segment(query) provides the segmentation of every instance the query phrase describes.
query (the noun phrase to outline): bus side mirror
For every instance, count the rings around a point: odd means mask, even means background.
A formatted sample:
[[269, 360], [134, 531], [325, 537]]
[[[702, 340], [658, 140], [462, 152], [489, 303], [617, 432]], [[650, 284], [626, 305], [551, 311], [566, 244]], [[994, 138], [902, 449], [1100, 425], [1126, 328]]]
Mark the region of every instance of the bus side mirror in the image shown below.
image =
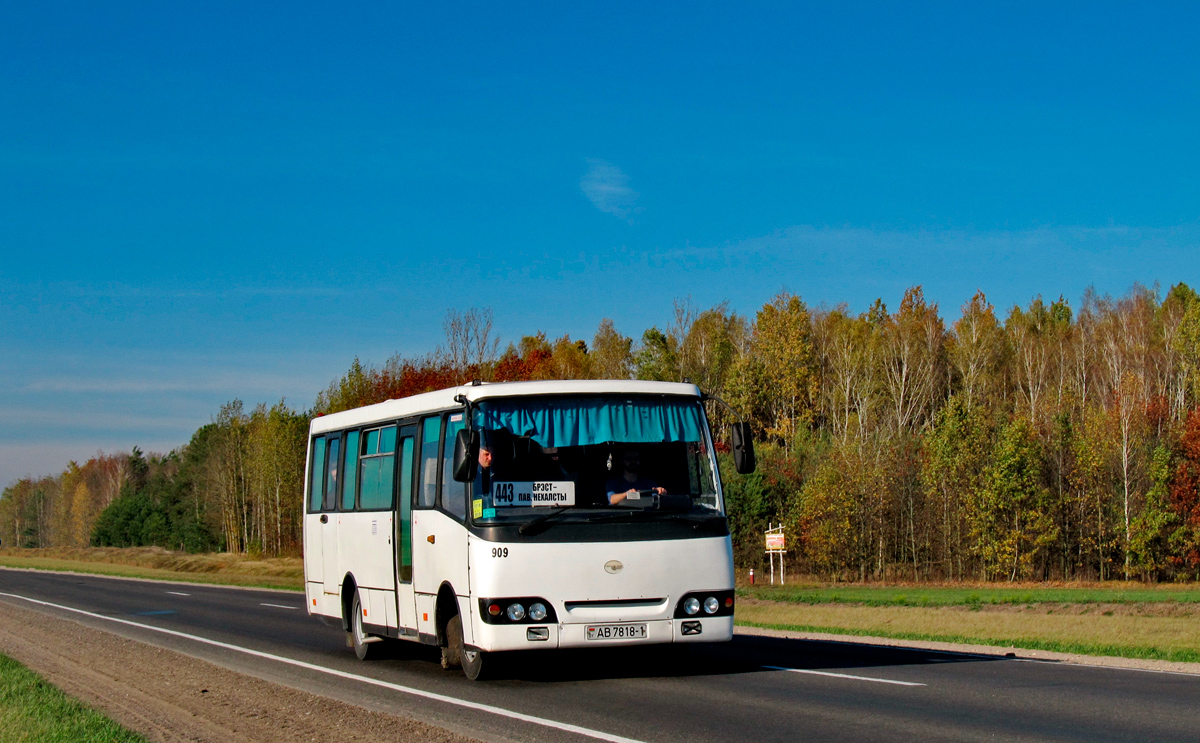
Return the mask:
[[753, 472], [757, 466], [753, 444], [753, 435], [751, 425], [746, 422], [738, 422], [733, 424], [732, 433], [732, 452], [736, 471], [740, 474], [748, 474]]
[[470, 482], [475, 479], [479, 452], [479, 431], [463, 429], [457, 432], [454, 449], [453, 460], [453, 480], [461, 482]]

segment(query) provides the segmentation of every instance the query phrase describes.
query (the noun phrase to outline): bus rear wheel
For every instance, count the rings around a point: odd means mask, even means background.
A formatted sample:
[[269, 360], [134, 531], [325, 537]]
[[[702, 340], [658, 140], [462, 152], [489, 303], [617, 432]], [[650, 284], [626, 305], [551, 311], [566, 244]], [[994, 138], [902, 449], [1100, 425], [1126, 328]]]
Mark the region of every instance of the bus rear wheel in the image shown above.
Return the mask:
[[352, 603], [351, 636], [352, 645], [358, 660], [370, 660], [378, 657], [381, 651], [379, 638], [370, 637], [364, 630], [362, 620], [362, 607], [359, 594], [357, 589]]

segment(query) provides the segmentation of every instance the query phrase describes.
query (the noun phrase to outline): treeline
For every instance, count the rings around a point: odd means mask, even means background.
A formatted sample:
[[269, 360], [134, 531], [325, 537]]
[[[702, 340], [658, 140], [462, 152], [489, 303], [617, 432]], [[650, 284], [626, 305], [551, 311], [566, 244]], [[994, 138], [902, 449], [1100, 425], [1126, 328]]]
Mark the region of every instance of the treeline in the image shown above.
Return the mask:
[[99, 454], [82, 465], [72, 462], [59, 476], [20, 480], [5, 490], [0, 498], [0, 538], [5, 546], [33, 547], [132, 546], [157, 546], [189, 552], [226, 551], [269, 555], [300, 554], [300, 502], [309, 414], [292, 411], [282, 402], [270, 407], [261, 404], [247, 414], [240, 400], [223, 405], [213, 421], [197, 430], [188, 444], [168, 454], [144, 455], [136, 446], [131, 454]]
[[[227, 406], [184, 447], [166, 456], [101, 456], [52, 478], [19, 481], [0, 497], [0, 533], [6, 544], [158, 544], [175, 548], [296, 553], [300, 548], [300, 499], [306, 427], [310, 417], [479, 379], [487, 381], [581, 378], [630, 378], [694, 382], [745, 414], [759, 433], [759, 470], [744, 478], [723, 467], [737, 559], [744, 567], [762, 562], [762, 529], [772, 521], [789, 527], [791, 559], [799, 570], [845, 579], [1187, 579], [1200, 574], [1200, 300], [1192, 289], [1181, 283], [1165, 294], [1137, 285], [1119, 299], [1087, 292], [1078, 306], [1037, 298], [1000, 316], [981, 292], [968, 301], [950, 326], [915, 286], [892, 312], [878, 299], [865, 313], [853, 314], [846, 307], [810, 308], [797, 296], [781, 293], [750, 318], [737, 315], [724, 304], [703, 310], [678, 301], [668, 322], [644, 331], [636, 341], [605, 319], [589, 341], [534, 333], [501, 350], [488, 311], [448, 312], [445, 344], [429, 357], [393, 357], [378, 367], [355, 362], [303, 412], [279, 404], [246, 412], [237, 400]], [[730, 421], [715, 405], [710, 411], [719, 439]]]

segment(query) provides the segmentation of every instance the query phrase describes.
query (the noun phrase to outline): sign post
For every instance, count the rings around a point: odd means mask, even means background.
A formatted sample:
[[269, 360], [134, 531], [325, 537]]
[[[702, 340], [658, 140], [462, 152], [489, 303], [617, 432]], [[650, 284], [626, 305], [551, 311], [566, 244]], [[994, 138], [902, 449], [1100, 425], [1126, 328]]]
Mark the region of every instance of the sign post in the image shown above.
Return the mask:
[[785, 578], [784, 557], [786, 549], [786, 543], [783, 525], [774, 526], [769, 522], [765, 535], [766, 551], [769, 557], [771, 570], [770, 577], [771, 584], [774, 585], [775, 571], [775, 555], [779, 555], [780, 573], [780, 585], [785, 585]]

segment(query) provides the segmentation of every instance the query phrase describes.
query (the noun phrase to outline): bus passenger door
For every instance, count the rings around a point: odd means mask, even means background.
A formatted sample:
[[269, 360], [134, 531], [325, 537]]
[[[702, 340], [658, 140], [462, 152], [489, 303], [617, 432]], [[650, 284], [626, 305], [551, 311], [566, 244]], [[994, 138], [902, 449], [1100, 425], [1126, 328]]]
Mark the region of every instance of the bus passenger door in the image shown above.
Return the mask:
[[395, 576], [397, 607], [401, 635], [415, 635], [418, 626], [413, 581], [412, 507], [415, 488], [416, 466], [416, 425], [401, 426], [399, 431], [397, 475], [396, 512], [395, 526], [396, 572]]
[[[322, 550], [324, 593], [328, 595], [339, 596], [343, 576], [340, 570], [338, 535], [339, 514], [337, 510], [337, 499], [341, 477], [342, 460], [340, 435], [326, 436], [328, 450], [327, 459], [327, 473], [324, 492], [323, 514], [321, 514]], [[331, 599], [333, 606], [337, 606], [337, 599]]]
[[413, 515], [414, 563], [414, 585], [420, 632], [427, 635], [436, 635], [436, 605], [437, 595], [443, 583], [449, 583], [457, 595], [463, 617], [464, 639], [471, 641], [471, 619], [468, 602], [465, 598], [469, 593], [467, 562], [467, 531], [465, 527], [466, 485], [451, 479], [453, 444], [456, 432], [464, 426], [463, 413], [455, 412], [442, 417], [432, 416], [422, 420], [416, 508]]
[[303, 554], [306, 584], [306, 602], [309, 613], [324, 613], [324, 593], [323, 526], [321, 520], [324, 501], [324, 486], [327, 439], [323, 436], [312, 437], [309, 456], [308, 483], [308, 500], [303, 532]]

